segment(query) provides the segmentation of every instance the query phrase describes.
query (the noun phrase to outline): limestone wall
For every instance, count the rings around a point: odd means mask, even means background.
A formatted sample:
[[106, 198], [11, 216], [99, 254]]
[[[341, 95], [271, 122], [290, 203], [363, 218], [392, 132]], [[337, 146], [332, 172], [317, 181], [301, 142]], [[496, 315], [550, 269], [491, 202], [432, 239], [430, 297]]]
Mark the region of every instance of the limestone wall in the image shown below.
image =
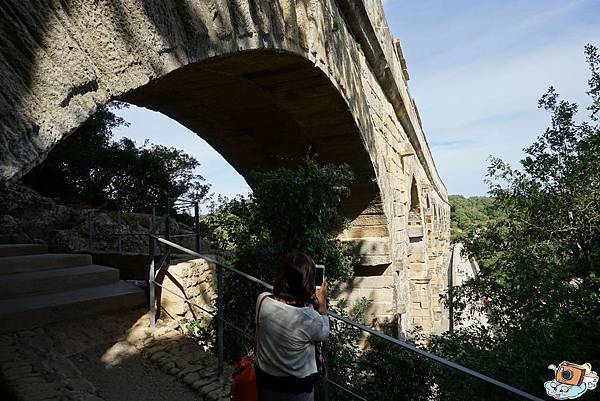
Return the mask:
[[[184, 319], [205, 321], [211, 317], [203, 308], [210, 311], [214, 309], [213, 302], [216, 298], [215, 265], [202, 259], [195, 259], [178, 262], [165, 267], [165, 271], [161, 273], [157, 279], [167, 290], [158, 288], [157, 297], [159, 301], [158, 305], [172, 318], [180, 321]], [[193, 306], [179, 298], [183, 297], [199, 307]]]
[[[151, 214], [122, 212], [99, 209], [83, 209], [63, 205], [50, 198], [41, 195], [27, 186], [17, 183], [1, 189], [0, 204], [0, 243], [28, 243], [43, 242], [47, 244], [51, 252], [60, 253], [96, 252], [148, 254], [148, 231], [151, 225], [152, 218]], [[195, 241], [192, 228], [171, 218], [170, 223], [170, 235], [180, 235], [176, 239], [178, 244], [195, 250]], [[210, 244], [201, 240], [201, 252], [208, 252]], [[157, 229], [160, 233], [164, 233], [166, 229], [163, 222]]]

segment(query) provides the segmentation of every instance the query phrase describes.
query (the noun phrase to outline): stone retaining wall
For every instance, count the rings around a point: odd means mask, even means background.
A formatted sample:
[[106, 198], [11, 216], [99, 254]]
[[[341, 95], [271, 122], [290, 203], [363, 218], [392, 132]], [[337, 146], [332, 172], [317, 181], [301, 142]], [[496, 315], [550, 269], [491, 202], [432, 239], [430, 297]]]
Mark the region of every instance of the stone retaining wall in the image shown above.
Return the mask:
[[178, 262], [166, 267], [165, 273], [160, 275], [158, 280], [165, 288], [171, 292], [158, 288], [157, 293], [157, 299], [160, 299], [159, 306], [169, 315], [173, 318], [180, 321], [184, 320], [201, 320], [210, 319], [210, 315], [206, 311], [185, 302], [179, 297], [183, 297], [196, 305], [210, 311], [214, 310], [214, 302], [216, 295], [215, 265], [204, 260], [200, 259], [194, 259]]

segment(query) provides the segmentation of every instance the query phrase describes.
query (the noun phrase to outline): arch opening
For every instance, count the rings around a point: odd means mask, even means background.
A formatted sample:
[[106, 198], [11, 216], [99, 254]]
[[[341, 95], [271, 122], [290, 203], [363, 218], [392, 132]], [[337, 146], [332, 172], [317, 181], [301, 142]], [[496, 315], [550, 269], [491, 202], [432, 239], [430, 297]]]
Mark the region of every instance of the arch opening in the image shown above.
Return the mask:
[[415, 178], [413, 177], [411, 184], [410, 209], [409, 209], [411, 214], [415, 216], [420, 216], [421, 214], [421, 207], [418, 188], [417, 183]]
[[351, 198], [343, 205], [345, 214], [353, 220], [366, 209], [379, 194], [372, 162], [363, 142], [359, 129], [345, 100], [326, 75], [310, 61], [296, 55], [279, 51], [253, 50], [210, 59], [183, 67], [130, 92], [118, 99], [162, 113], [182, 124], [204, 139], [215, 149], [252, 185], [248, 172], [253, 170], [264, 171], [283, 166], [292, 167], [302, 162], [307, 152], [315, 153], [322, 162], [348, 164], [356, 176], [351, 191]]

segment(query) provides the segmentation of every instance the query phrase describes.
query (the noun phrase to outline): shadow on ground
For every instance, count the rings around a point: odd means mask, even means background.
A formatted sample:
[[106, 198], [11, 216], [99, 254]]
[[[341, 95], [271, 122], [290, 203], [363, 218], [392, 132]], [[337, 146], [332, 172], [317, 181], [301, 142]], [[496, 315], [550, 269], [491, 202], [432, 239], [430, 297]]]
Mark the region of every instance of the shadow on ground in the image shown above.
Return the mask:
[[44, 327], [12, 333], [0, 336], [0, 399], [22, 401], [46, 400], [65, 401], [162, 401], [177, 400], [182, 401], [203, 399], [216, 401], [228, 399], [229, 384], [219, 382], [216, 376], [217, 359], [177, 331], [178, 323], [160, 319], [154, 332], [149, 331], [147, 309], [136, 309], [52, 324]]

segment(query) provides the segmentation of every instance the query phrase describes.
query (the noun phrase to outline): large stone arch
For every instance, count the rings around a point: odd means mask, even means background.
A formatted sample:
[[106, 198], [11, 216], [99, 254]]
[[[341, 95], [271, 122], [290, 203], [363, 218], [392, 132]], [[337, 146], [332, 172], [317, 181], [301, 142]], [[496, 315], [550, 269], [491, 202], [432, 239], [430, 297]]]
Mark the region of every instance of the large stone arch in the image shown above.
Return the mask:
[[351, 193], [352, 197], [344, 206], [347, 215], [354, 219], [378, 196], [374, 168], [348, 104], [327, 76], [310, 61], [294, 53], [278, 50], [247, 50], [225, 56], [215, 57], [185, 66], [126, 93], [119, 99], [160, 112], [178, 121], [203, 138], [220, 153], [247, 179], [249, 171], [270, 169], [300, 163], [309, 151], [317, 154], [322, 161], [349, 164], [356, 177]]
[[206, 139], [244, 176], [250, 169], [265, 169], [297, 162], [309, 147], [325, 161], [350, 163], [357, 177], [351, 201], [344, 207], [355, 224], [342, 238], [354, 242], [359, 253], [369, 296], [373, 294], [381, 306], [376, 315], [391, 318], [402, 315], [402, 329], [411, 327], [408, 268], [407, 195], [405, 191], [408, 173], [427, 184], [445, 211], [447, 192], [439, 178], [422, 129], [415, 103], [406, 86], [408, 75], [399, 42], [390, 36], [380, 1], [320, 0], [187, 0], [168, 2], [153, 0], [46, 0], [4, 0], [0, 17], [0, 180], [15, 179], [43, 160], [54, 145], [73, 131], [101, 105], [117, 98], [168, 114]]
[[342, 23], [334, 33], [333, 17], [338, 12], [333, 2], [299, 1], [263, 2], [259, 1], [167, 2], [129, 0], [100, 2], [52, 0], [43, 6], [33, 2], [9, 2], [5, 30], [22, 33], [20, 50], [7, 33], [0, 36], [9, 51], [3, 52], [8, 67], [6, 77], [12, 84], [5, 91], [3, 110], [8, 111], [6, 119], [2, 119], [2, 138], [7, 146], [3, 146], [1, 170], [3, 178], [21, 175], [40, 162], [55, 144], [70, 133], [102, 104], [114, 99], [121, 99], [165, 113], [204, 137], [245, 177], [249, 169], [266, 169], [300, 158], [310, 147], [325, 161], [349, 163], [357, 176], [352, 199], [345, 207], [350, 217], [357, 217], [377, 195], [376, 174], [370, 158], [373, 134], [357, 64], [360, 54], [348, 29]]

